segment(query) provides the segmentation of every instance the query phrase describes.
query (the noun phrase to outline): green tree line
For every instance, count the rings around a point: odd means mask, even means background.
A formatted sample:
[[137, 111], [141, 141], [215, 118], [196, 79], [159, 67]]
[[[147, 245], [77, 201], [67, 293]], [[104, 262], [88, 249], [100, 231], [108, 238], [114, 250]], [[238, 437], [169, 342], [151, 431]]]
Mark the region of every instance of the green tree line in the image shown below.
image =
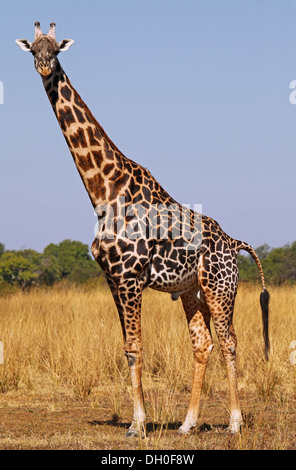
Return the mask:
[[51, 286], [58, 282], [65, 280], [71, 283], [82, 284], [92, 279], [99, 277], [101, 273], [99, 266], [90, 254], [88, 246], [78, 241], [65, 240], [58, 244], [50, 244], [40, 253], [32, 249], [14, 250], [6, 250], [4, 245], [0, 242], [0, 287], [14, 286], [19, 287], [24, 290], [34, 286]]
[[[266, 244], [261, 246], [256, 249], [256, 252], [261, 262], [264, 272], [266, 284], [273, 284], [278, 285], [286, 283], [296, 283], [296, 240], [294, 242], [279, 248], [271, 248]], [[239, 273], [239, 279], [244, 281], [255, 282], [260, 279], [258, 269], [254, 261], [250, 255], [246, 256], [239, 254], [237, 258]]]
[[[50, 244], [40, 253], [32, 249], [14, 250], [6, 250], [4, 244], [0, 243], [0, 291], [9, 286], [15, 286], [24, 290], [34, 286], [50, 286], [65, 280], [71, 283], [82, 284], [99, 277], [102, 272], [99, 266], [90, 254], [88, 246], [78, 241], [65, 240], [58, 244]], [[285, 283], [296, 283], [296, 241], [291, 244], [278, 248], [273, 249], [266, 245], [259, 246], [256, 251], [260, 259], [265, 273], [266, 283], [279, 285]], [[258, 282], [260, 278], [257, 267], [251, 256], [239, 254], [237, 258], [240, 281]]]

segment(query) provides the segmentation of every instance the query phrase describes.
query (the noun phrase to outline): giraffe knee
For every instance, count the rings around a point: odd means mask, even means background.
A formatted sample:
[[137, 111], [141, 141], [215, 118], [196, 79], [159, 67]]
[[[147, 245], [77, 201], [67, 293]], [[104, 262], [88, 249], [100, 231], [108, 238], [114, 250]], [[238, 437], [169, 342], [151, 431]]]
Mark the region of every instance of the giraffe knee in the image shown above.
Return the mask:
[[193, 350], [194, 357], [197, 362], [203, 363], [207, 361], [210, 354], [214, 345], [210, 331], [205, 325], [200, 325], [200, 323], [195, 321], [191, 321], [189, 325], [189, 330], [191, 338]]
[[136, 354], [126, 351], [125, 352], [125, 356], [127, 357], [128, 365], [131, 367], [135, 365], [136, 361]]
[[200, 363], [204, 363], [207, 362], [212, 350], [214, 346], [212, 339], [209, 340], [211, 341], [206, 341], [202, 343], [197, 344], [193, 344], [193, 351], [195, 360]]
[[228, 341], [228, 347], [230, 354], [234, 355], [236, 354], [237, 342], [237, 337], [234, 330], [233, 325], [230, 325], [230, 333]]
[[234, 358], [235, 358], [236, 354], [237, 344], [237, 340], [236, 335], [229, 335], [229, 338], [225, 339], [220, 339], [220, 344], [222, 353], [225, 357]]
[[140, 359], [142, 355], [142, 346], [140, 343], [134, 342], [126, 342], [124, 347], [124, 351], [125, 355], [127, 358], [129, 366], [133, 366]]

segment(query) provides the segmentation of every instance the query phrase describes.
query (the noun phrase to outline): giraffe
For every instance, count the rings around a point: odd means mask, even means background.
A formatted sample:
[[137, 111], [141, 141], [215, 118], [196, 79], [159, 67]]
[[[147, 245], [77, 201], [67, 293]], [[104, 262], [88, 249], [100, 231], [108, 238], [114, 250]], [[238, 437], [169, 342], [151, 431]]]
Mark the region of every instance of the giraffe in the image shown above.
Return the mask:
[[251, 246], [227, 235], [216, 221], [191, 209], [187, 209], [173, 199], [161, 186], [147, 169], [124, 156], [108, 136], [74, 88], [56, 56], [61, 52], [68, 50], [74, 41], [67, 39], [56, 42], [55, 24], [51, 22], [48, 34], [42, 34], [40, 23], [36, 21], [34, 42], [23, 39], [15, 40], [21, 49], [32, 52], [36, 70], [41, 76], [44, 87], [83, 183], [98, 217], [98, 231], [91, 248], [92, 254], [104, 272], [118, 312], [123, 334], [124, 350], [129, 366], [134, 406], [132, 421], [126, 436], [144, 436], [146, 415], [142, 385], [142, 360], [141, 307], [143, 290], [148, 287], [171, 295], [173, 301], [180, 297], [185, 313], [192, 344], [194, 363], [193, 381], [188, 411], [179, 431], [186, 434], [197, 425], [200, 399], [205, 370], [213, 345], [210, 322], [214, 325], [226, 365], [230, 394], [230, 432], [238, 433], [242, 424], [242, 417], [237, 387], [236, 354], [237, 339], [233, 326], [233, 312], [238, 283], [237, 253], [243, 249], [253, 257], [259, 270], [262, 286], [260, 297], [262, 316], [265, 359], [269, 356], [268, 312], [269, 294], [265, 287], [264, 273], [259, 258]]

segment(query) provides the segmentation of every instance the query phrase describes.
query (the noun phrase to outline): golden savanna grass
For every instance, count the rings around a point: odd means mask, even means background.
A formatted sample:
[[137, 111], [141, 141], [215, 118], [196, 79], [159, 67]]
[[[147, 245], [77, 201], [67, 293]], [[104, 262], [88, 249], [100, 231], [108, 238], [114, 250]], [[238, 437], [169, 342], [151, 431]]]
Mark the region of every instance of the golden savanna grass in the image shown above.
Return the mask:
[[203, 389], [199, 426], [188, 436], [181, 436], [176, 432], [185, 415], [190, 395], [193, 366], [193, 356], [184, 313], [180, 301], [172, 302], [169, 295], [148, 290], [143, 293], [142, 328], [144, 361], [143, 382], [147, 411], [147, 437], [143, 440], [125, 439], [125, 433], [132, 417], [132, 399], [128, 367], [123, 351], [123, 343], [119, 319], [109, 290], [102, 284], [95, 289], [85, 290], [76, 288], [41, 290], [8, 295], [0, 298], [0, 338], [4, 346], [4, 364], [0, 366], [0, 449], [269, 449], [296, 449], [296, 366], [291, 342], [296, 339], [296, 288], [289, 286], [270, 288], [270, 336], [272, 348], [270, 362], [264, 362], [261, 314], [259, 302], [260, 287], [240, 284], [235, 307], [234, 324], [238, 340], [237, 360], [241, 403], [245, 421], [241, 434], [236, 436], [229, 435], [226, 430], [229, 417], [229, 394], [225, 367], [214, 331], [215, 346], [209, 361]]

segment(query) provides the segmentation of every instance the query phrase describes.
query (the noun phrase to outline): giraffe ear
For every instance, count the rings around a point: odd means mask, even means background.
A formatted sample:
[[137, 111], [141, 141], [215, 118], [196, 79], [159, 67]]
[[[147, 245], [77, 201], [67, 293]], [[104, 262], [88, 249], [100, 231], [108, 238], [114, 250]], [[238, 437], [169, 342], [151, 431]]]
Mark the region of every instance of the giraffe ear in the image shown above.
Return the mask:
[[61, 51], [63, 52], [69, 49], [74, 42], [74, 40], [69, 39], [65, 39], [63, 40], [58, 44], [59, 48], [59, 52]]
[[26, 51], [30, 51], [31, 49], [32, 43], [25, 39], [18, 39], [14, 42], [16, 42], [22, 50]]

